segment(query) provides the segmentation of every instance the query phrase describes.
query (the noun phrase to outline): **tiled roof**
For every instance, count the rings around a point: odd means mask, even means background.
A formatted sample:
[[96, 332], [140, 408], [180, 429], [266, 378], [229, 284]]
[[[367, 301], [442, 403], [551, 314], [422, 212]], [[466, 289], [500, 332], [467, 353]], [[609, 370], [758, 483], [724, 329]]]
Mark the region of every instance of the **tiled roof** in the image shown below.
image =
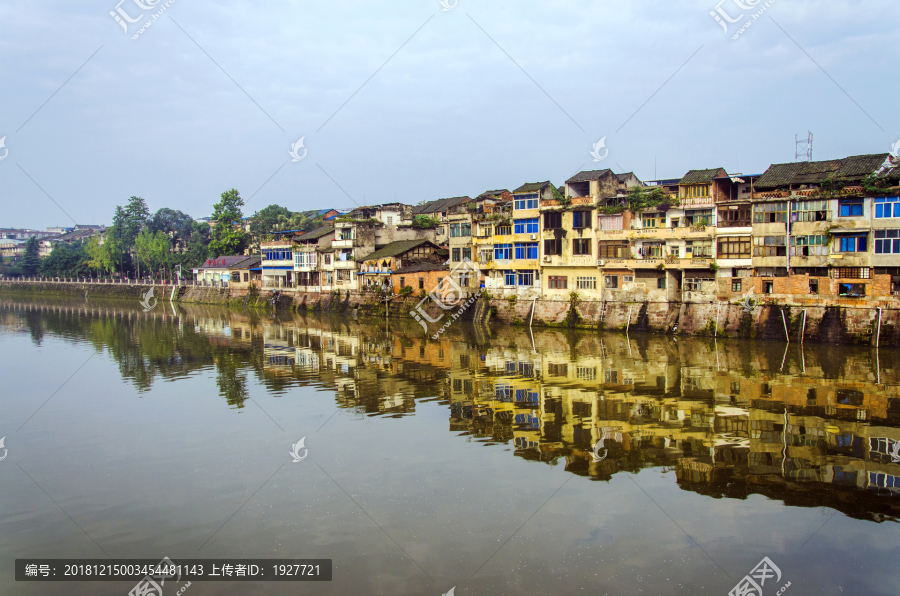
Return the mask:
[[322, 237], [334, 232], [334, 225], [329, 225], [327, 226], [323, 226], [311, 231], [304, 234], [295, 239], [299, 241], [313, 240], [317, 240]]
[[261, 260], [261, 256], [257, 255], [256, 256], [244, 257], [244, 259], [228, 267], [230, 269], [249, 269], [260, 266]]
[[395, 274], [400, 274], [420, 272], [449, 270], [449, 265], [443, 263], [431, 262], [419, 262], [404, 266], [392, 272]]
[[847, 157], [842, 159], [812, 162], [801, 162], [777, 164], [772, 164], [755, 183], [756, 189], [782, 187], [791, 185], [818, 184], [828, 178], [832, 178], [836, 180], [858, 180], [878, 170], [890, 154], [884, 153]]
[[720, 167], [720, 168], [705, 169], [699, 170], [691, 170], [687, 172], [680, 182], [680, 184], [698, 184], [711, 183], [713, 179], [717, 177], [719, 173], [725, 169]]
[[539, 192], [548, 185], [551, 185], [550, 181], [543, 181], [545, 182], [526, 183], [521, 186], [512, 192], [514, 193]]
[[608, 173], [612, 173], [608, 168], [603, 170], [597, 170], [583, 171], [579, 172], [566, 181], [566, 183], [570, 183], [590, 181], [598, 180]]
[[392, 257], [399, 255], [424, 243], [433, 244], [432, 242], [426, 239], [417, 239], [413, 240], [396, 241], [389, 244], [362, 258], [361, 261], [366, 261]]
[[415, 215], [426, 214], [445, 211], [452, 207], [466, 202], [472, 200], [467, 196], [439, 199], [414, 208], [412, 212]]

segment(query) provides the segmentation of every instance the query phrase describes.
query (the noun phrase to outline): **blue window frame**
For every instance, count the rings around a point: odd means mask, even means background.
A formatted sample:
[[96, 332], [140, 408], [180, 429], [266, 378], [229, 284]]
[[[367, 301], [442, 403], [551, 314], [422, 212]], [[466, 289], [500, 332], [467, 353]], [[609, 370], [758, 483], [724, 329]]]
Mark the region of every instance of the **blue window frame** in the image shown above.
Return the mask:
[[573, 228], [586, 228], [591, 227], [592, 213], [591, 211], [573, 211]]
[[839, 203], [839, 216], [844, 217], [863, 216], [863, 205], [862, 200], [841, 200]]
[[539, 218], [531, 218], [529, 219], [518, 219], [514, 220], [514, 233], [518, 234], [523, 233], [538, 233]]
[[506, 270], [504, 272], [505, 286], [512, 286], [516, 285], [516, 275], [515, 271]]
[[891, 230], [874, 230], [875, 246], [875, 254], [900, 254], [900, 230], [895, 229]]
[[839, 238], [839, 252], [867, 252], [867, 236], [863, 235], [861, 236], [844, 236]]
[[494, 260], [507, 260], [512, 259], [512, 251], [513, 247], [512, 244], [494, 244]]
[[538, 194], [521, 195], [517, 195], [514, 200], [514, 209], [518, 210], [525, 209], [538, 209]]
[[874, 199], [875, 207], [875, 218], [900, 218], [900, 197], [885, 197]]
[[515, 243], [515, 259], [538, 259], [538, 243], [534, 242], [535, 243]]
[[519, 286], [534, 286], [535, 276], [534, 271], [517, 271], [517, 281]]

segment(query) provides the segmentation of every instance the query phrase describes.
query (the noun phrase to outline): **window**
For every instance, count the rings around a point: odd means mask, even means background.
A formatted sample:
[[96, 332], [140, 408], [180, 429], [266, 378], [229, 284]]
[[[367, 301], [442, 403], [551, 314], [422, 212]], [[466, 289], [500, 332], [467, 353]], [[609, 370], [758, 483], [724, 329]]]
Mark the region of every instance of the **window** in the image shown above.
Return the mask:
[[562, 240], [558, 238], [554, 239], [550, 239], [544, 240], [544, 255], [561, 255]]
[[576, 281], [576, 285], [577, 289], [594, 290], [596, 289], [596, 277], [577, 277]]
[[827, 237], [823, 235], [812, 235], [808, 236], [791, 236], [791, 256], [827, 256], [829, 252]]
[[471, 236], [471, 223], [453, 223], [449, 225], [450, 229], [450, 237], [467, 237]]
[[766, 223], [787, 222], [787, 202], [773, 202], [771, 203], [759, 203], [753, 205], [753, 223]]
[[352, 228], [339, 228], [339, 240], [352, 240]]
[[644, 214], [642, 217], [642, 228], [655, 228], [659, 227], [659, 213], [651, 213], [649, 214]]
[[324, 257], [324, 263], [327, 264], [331, 264], [331, 255], [329, 254], [325, 254]]
[[544, 229], [558, 229], [562, 228], [562, 220], [561, 213], [557, 212], [549, 212], [544, 214]]
[[870, 279], [870, 268], [850, 267], [839, 267], [832, 269], [834, 279], [835, 278], [854, 279]]
[[[419, 277], [418, 280], [418, 286], [420, 290], [425, 288], [424, 287], [424, 277]], [[401, 280], [401, 287], [403, 287], [402, 278]]]
[[573, 255], [591, 255], [591, 239], [573, 239]]
[[605, 259], [622, 259], [630, 257], [629, 245], [627, 241], [600, 241], [598, 248], [598, 257]]
[[725, 237], [718, 239], [718, 250], [717, 254], [718, 258], [728, 259], [747, 258], [751, 257], [751, 237]]
[[632, 275], [626, 275], [624, 276], [623, 277], [623, 283], [633, 283], [634, 281], [634, 276]]
[[532, 218], [530, 219], [518, 219], [514, 220], [514, 231], [516, 234], [527, 233], [538, 233], [538, 218]]
[[405, 277], [401, 276], [399, 279], [399, 284], [400, 288], [406, 287], [405, 286]]
[[515, 259], [538, 259], [538, 245], [535, 241], [534, 243], [515, 243]]
[[875, 254], [891, 254], [900, 253], [900, 230], [874, 230], [875, 246]]
[[797, 201], [793, 203], [792, 208], [791, 221], [796, 222], [820, 222], [829, 220], [829, 200], [811, 200], [809, 201]]
[[843, 236], [838, 238], [838, 252], [867, 252], [867, 235], [860, 235], [858, 236]]
[[674, 217], [676, 218], [670, 218], [670, 227], [673, 228], [678, 228], [680, 223], [680, 218]]
[[471, 247], [463, 247], [462, 252], [462, 257], [464, 261], [466, 259], [471, 260], [472, 256], [472, 251]]
[[508, 225], [497, 225], [495, 231], [495, 235], [510, 235], [512, 232], [512, 226]]
[[563, 276], [548, 276], [548, 289], [567, 289], [567, 277]]
[[720, 209], [718, 213], [718, 218], [719, 226], [724, 227], [736, 227], [740, 225], [749, 225], [751, 221], [751, 211], [749, 205], [741, 205], [734, 209]]
[[517, 271], [517, 281], [519, 286], [534, 286], [535, 276], [534, 271]]
[[766, 268], [757, 268], [755, 271], [755, 275], [758, 277], [787, 277], [787, 271], [785, 267], [768, 267]]
[[875, 218], [895, 218], [900, 217], [900, 197], [887, 197], [883, 198], [874, 198], [875, 208]]
[[618, 276], [608, 275], [604, 277], [604, 287], [607, 289], [618, 289]]
[[460, 248], [452, 248], [452, 261], [457, 262], [461, 260], [461, 253]]
[[863, 203], [861, 199], [845, 199], [839, 201], [839, 217], [854, 217], [863, 215]]
[[490, 237], [492, 234], [493, 226], [489, 225], [480, 224], [479, 227], [480, 233], [480, 237]]
[[680, 256], [680, 247], [676, 246], [671, 246], [669, 249], [669, 253], [671, 257], [675, 258], [679, 258]]
[[666, 289], [667, 286], [666, 277], [658, 277], [657, 280], [657, 289]]
[[853, 284], [849, 283], [841, 283], [839, 286], [839, 296], [858, 297], [864, 297], [866, 294], [866, 285], [857, 283]]
[[648, 243], [644, 242], [639, 252], [639, 253], [642, 258], [662, 258], [664, 254], [664, 243]]
[[507, 286], [516, 286], [516, 275], [514, 271], [504, 271], [504, 284]]
[[352, 273], [348, 270], [340, 270], [336, 273], [338, 273], [338, 281], [350, 281], [350, 273]]
[[818, 294], [819, 292], [819, 280], [817, 279], [810, 279], [809, 282], [809, 293], [812, 294]]
[[774, 282], [770, 281], [765, 281], [763, 284], [763, 292], [766, 294], [772, 294], [773, 292], [774, 286]]
[[681, 187], [682, 193], [682, 197], [686, 198], [709, 197], [710, 195], [710, 185], [706, 184], [701, 185], [695, 185], [683, 186]]
[[712, 240], [709, 241], [686, 241], [685, 251], [686, 255], [691, 255], [691, 258], [712, 258]]
[[244, 282], [248, 282], [249, 280], [249, 273], [245, 272], [244, 274], [243, 272], [243, 280]]
[[478, 256], [481, 263], [486, 263], [491, 261], [494, 250], [491, 246], [485, 249], [481, 249]]
[[514, 198], [514, 209], [518, 210], [525, 209], [538, 209], [538, 194], [519, 195]]
[[548, 376], [567, 376], [567, 363], [558, 364], [552, 363], [548, 363]]
[[685, 291], [702, 291], [703, 285], [701, 284], [714, 282], [714, 279], [710, 278], [687, 278], [684, 283], [684, 287]]
[[494, 260], [507, 260], [512, 259], [512, 244], [494, 244]]
[[393, 225], [393, 218], [392, 216], [388, 216], [387, 215], [386, 220], [387, 225]]
[[592, 381], [596, 380], [596, 367], [588, 367], [576, 366], [576, 374], [577, 378], [583, 380]]
[[592, 211], [573, 211], [573, 228], [587, 228], [591, 227], [592, 219]]
[[733, 292], [741, 292], [742, 290], [742, 280], [740, 279], [732, 279], [731, 290]]
[[753, 237], [754, 249], [753, 256], [758, 257], [764, 257], [787, 256], [786, 243], [786, 238], [783, 236], [766, 236], [762, 237]]

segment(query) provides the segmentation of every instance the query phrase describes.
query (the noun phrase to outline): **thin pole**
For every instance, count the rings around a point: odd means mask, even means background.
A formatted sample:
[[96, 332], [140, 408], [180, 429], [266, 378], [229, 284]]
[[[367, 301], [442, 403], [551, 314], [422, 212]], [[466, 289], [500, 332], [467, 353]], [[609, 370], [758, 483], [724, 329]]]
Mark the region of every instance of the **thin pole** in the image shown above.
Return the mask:
[[880, 347], [879, 346], [880, 340], [880, 331], [882, 320], [882, 308], [880, 307], [876, 310], [878, 310], [878, 323], [876, 337], [876, 348]]
[[786, 324], [786, 320], [783, 308], [781, 311], [786, 338], [786, 340], [789, 344], [789, 336], [788, 329]]

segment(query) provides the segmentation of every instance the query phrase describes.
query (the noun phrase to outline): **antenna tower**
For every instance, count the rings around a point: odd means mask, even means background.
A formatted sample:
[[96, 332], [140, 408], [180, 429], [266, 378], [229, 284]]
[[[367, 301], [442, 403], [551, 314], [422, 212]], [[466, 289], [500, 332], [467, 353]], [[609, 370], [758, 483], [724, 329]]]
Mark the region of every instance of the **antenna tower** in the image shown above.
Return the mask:
[[812, 162], [813, 140], [813, 134], [808, 131], [808, 138], [804, 140], [800, 139], [798, 135], [795, 135], [795, 162], [803, 161]]

